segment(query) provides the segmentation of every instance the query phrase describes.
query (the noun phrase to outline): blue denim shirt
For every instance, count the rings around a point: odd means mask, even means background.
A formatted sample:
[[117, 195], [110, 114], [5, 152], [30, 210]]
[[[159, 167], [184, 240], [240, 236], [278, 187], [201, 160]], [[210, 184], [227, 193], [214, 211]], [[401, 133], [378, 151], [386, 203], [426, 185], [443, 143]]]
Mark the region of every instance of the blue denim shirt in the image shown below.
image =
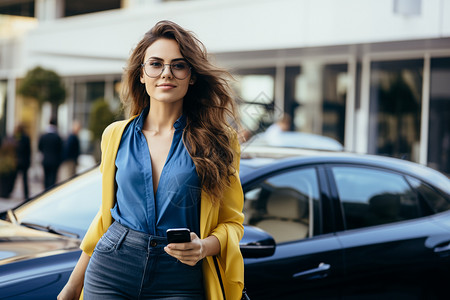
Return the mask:
[[173, 125], [175, 130], [171, 146], [161, 174], [157, 190], [155, 195], [153, 190], [152, 168], [150, 154], [147, 142], [142, 130], [143, 125], [149, 111], [148, 106], [142, 113], [129, 124], [123, 134], [115, 162], [116, 167], [117, 199], [116, 205], [111, 210], [112, 217], [121, 224], [131, 229], [157, 236], [166, 236], [166, 230], [170, 228], [186, 227], [200, 236], [199, 228], [200, 204], [200, 184], [194, 163], [183, 142], [183, 131], [186, 125], [186, 119], [183, 114]]

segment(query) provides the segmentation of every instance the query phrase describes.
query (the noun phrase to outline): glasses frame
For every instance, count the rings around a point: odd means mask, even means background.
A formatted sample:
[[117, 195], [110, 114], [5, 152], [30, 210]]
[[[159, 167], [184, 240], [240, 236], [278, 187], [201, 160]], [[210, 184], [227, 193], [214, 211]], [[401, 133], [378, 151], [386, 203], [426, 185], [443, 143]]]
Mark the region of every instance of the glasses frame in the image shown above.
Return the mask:
[[183, 80], [190, 76], [191, 74], [191, 70], [192, 68], [188, 62], [184, 60], [179, 60], [185, 63], [189, 66], [189, 70], [187, 76], [183, 78], [179, 78], [176, 76], [175, 75], [172, 69], [172, 64], [174, 64], [177, 62], [173, 62], [169, 64], [163, 64], [162, 70], [161, 71], [158, 75], [154, 76], [150, 76], [146, 71], [145, 65], [152, 59], [150, 58], [145, 62], [141, 64], [141, 65], [144, 70], [144, 72], [148, 77], [153, 78], [157, 78], [162, 75], [165, 69], [167, 65], [168, 67], [169, 65], [169, 69], [173, 77], [179, 80]]

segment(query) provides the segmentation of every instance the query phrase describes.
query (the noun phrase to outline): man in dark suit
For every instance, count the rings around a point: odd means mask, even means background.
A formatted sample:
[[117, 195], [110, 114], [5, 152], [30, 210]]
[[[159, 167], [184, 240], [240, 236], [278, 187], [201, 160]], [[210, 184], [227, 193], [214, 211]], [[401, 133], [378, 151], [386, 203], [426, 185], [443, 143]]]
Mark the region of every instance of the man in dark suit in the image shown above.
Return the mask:
[[76, 174], [76, 170], [78, 163], [78, 158], [80, 154], [80, 141], [78, 137], [81, 127], [80, 123], [76, 119], [72, 125], [72, 132], [68, 137], [64, 147], [64, 153], [65, 165], [67, 172], [68, 177], [72, 177]]
[[56, 119], [52, 118], [48, 127], [47, 132], [40, 137], [38, 146], [39, 150], [43, 154], [43, 158], [42, 162], [44, 170], [44, 185], [46, 189], [54, 185], [56, 182], [58, 171], [62, 158], [63, 142], [57, 131], [57, 124]]

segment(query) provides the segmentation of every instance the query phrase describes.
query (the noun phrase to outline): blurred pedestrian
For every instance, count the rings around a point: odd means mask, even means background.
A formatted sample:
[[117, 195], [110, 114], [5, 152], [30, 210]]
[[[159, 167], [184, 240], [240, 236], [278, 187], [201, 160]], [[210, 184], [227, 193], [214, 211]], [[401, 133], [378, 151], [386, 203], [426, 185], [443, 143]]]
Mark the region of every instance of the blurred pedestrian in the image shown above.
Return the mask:
[[64, 164], [66, 169], [67, 177], [69, 178], [75, 175], [78, 164], [78, 158], [80, 154], [80, 143], [78, 135], [80, 131], [81, 127], [79, 121], [75, 120], [72, 125], [72, 131], [68, 137], [64, 145]]
[[273, 138], [277, 138], [278, 135], [283, 132], [288, 131], [290, 130], [291, 124], [291, 119], [290, 115], [285, 113], [283, 116], [274, 123], [268, 127], [264, 133], [265, 136], [267, 140], [271, 140]]
[[23, 181], [24, 199], [29, 199], [28, 171], [31, 161], [31, 150], [30, 139], [25, 130], [25, 126], [22, 124], [18, 124], [14, 132], [14, 137], [16, 148], [17, 164], [17, 168], [18, 174], [21, 173]]
[[[202, 43], [190, 32], [170, 21], [161, 21], [145, 34], [131, 55], [124, 76], [124, 91], [122, 98], [133, 116], [127, 120], [114, 123], [106, 128], [101, 141], [102, 151], [101, 167], [103, 192], [101, 208], [80, 245], [83, 251], [73, 272], [57, 299], [78, 299], [84, 285], [83, 299], [208, 299], [221, 300], [226, 293], [226, 299], [242, 299], [244, 268], [239, 242], [243, 234], [243, 193], [239, 178], [239, 145], [236, 132], [231, 128], [228, 118], [235, 119], [234, 104], [226, 78], [228, 73], [212, 65]], [[168, 243], [166, 230], [181, 227], [190, 228], [190, 242]]]
[[291, 127], [291, 118], [289, 114], [284, 113], [282, 117], [277, 120], [276, 122], [269, 126], [263, 134], [263, 138], [264, 138], [267, 145], [273, 146], [277, 146], [290, 145], [292, 142], [292, 137], [284, 133], [290, 131]]
[[57, 122], [55, 118], [52, 118], [49, 123], [46, 133], [41, 136], [39, 140], [38, 147], [43, 156], [42, 163], [44, 171], [44, 183], [45, 189], [47, 189], [55, 184], [57, 179], [58, 170], [62, 160], [62, 154], [63, 143], [61, 138], [57, 130]]
[[239, 130], [238, 136], [238, 140], [240, 144], [247, 142], [253, 135], [252, 131], [248, 130], [249, 129], [244, 129], [240, 131]]

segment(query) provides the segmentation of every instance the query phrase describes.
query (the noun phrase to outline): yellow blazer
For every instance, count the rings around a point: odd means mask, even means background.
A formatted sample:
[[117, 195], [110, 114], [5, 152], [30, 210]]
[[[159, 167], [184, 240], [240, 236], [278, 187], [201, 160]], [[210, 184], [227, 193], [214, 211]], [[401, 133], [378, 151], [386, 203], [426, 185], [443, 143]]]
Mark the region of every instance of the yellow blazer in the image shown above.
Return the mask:
[[[231, 179], [231, 183], [223, 193], [223, 205], [212, 205], [209, 194], [203, 191], [201, 195], [200, 231], [200, 238], [205, 238], [211, 235], [216, 236], [220, 242], [220, 252], [218, 256], [219, 266], [227, 300], [241, 299], [244, 279], [244, 268], [243, 259], [239, 247], [239, 242], [243, 235], [243, 225], [244, 216], [242, 212], [243, 206], [243, 194], [238, 172], [239, 172], [240, 148], [236, 137], [233, 144], [236, 153], [234, 163], [235, 173]], [[98, 241], [112, 223], [112, 218], [110, 210], [115, 204], [115, 161], [122, 135], [127, 124], [137, 116], [130, 119], [113, 123], [106, 128], [103, 134], [101, 143], [102, 157], [100, 168], [102, 175], [102, 203], [99, 211], [92, 222], [80, 246], [84, 252], [91, 256]], [[204, 285], [206, 298], [212, 300], [223, 299], [222, 293], [212, 256], [203, 260], [203, 266]]]

